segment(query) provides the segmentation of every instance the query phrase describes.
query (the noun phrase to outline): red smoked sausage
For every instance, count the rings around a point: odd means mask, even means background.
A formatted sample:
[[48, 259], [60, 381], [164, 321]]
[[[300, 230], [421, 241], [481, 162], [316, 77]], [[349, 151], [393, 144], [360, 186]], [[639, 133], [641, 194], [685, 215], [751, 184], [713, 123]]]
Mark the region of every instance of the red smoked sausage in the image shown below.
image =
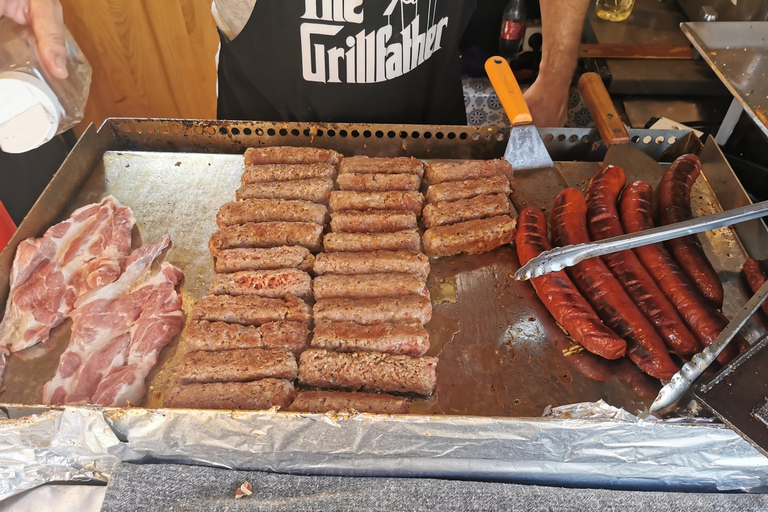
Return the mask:
[[[712, 305], [701, 296], [662, 244], [657, 243], [633, 249], [637, 256], [694, 334], [703, 345], [711, 345], [728, 323], [727, 318]], [[653, 189], [650, 184], [636, 180], [624, 189], [620, 203], [621, 219], [624, 229], [629, 234], [653, 228], [651, 213], [653, 197]], [[724, 364], [737, 354], [736, 343], [731, 343], [717, 359]], [[702, 348], [698, 346], [690, 353], [697, 352]]]
[[[760, 264], [756, 259], [748, 258], [745, 262], [742, 270], [753, 293], [756, 293], [759, 289], [766, 281], [766, 277], [763, 273]], [[765, 301], [762, 306], [763, 311], [768, 315], [768, 301]]]
[[[564, 271], [557, 271], [530, 280], [539, 298], [561, 327], [567, 330], [570, 335], [587, 350], [608, 359], [617, 359], [626, 354], [626, 342], [619, 337], [601, 322], [596, 313], [578, 291]], [[516, 236], [517, 253], [521, 266], [542, 252], [551, 248], [547, 236], [546, 220], [542, 212], [535, 208], [525, 208], [519, 215]]]
[[[654, 328], [635, 304], [600, 258], [595, 257], [588, 259], [568, 268], [568, 275], [606, 325], [627, 341], [628, 356], [643, 371], [656, 378], [669, 380], [680, 368], [673, 362], [665, 345]], [[569, 188], [564, 190], [556, 197], [551, 215], [551, 229], [553, 245], [560, 246], [590, 242], [586, 222], [587, 203], [583, 195], [578, 189]]]
[[[670, 349], [679, 353], [686, 354], [696, 350], [698, 344], [693, 335], [687, 328], [672, 305], [632, 251], [627, 250], [605, 255], [602, 259], [638, 307], [652, 324]], [[624, 234], [618, 215], [617, 200], [626, 180], [623, 170], [614, 166], [606, 166], [599, 171], [591, 181], [587, 193], [587, 224], [592, 240], [601, 240]]]
[[[687, 220], [692, 218], [690, 203], [691, 189], [701, 170], [701, 162], [694, 154], [686, 154], [676, 159], [667, 169], [659, 185], [658, 192], [658, 205], [660, 225], [666, 225]], [[667, 248], [700, 293], [718, 308], [722, 306], [724, 293], [722, 284], [715, 270], [705, 255], [700, 242], [694, 234], [665, 242]]]

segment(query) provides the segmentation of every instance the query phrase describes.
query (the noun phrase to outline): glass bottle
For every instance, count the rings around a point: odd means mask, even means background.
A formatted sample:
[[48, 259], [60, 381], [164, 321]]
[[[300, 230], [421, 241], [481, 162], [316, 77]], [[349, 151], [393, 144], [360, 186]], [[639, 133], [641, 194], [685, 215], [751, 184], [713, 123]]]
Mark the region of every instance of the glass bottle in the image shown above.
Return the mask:
[[610, 21], [619, 22], [628, 18], [631, 13], [635, 3], [635, 0], [596, 0], [596, 15], [602, 19]]
[[517, 60], [522, 50], [525, 36], [525, 31], [527, 15], [525, 0], [511, 0], [505, 8], [502, 19], [502, 23], [499, 42], [499, 55], [510, 61]]

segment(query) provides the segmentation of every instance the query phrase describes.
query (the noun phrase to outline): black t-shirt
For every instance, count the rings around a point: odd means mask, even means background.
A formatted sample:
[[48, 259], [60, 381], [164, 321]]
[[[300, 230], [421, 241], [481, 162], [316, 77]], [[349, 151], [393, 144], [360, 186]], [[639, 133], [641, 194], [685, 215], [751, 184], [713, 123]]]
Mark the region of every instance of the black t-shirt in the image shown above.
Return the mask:
[[466, 122], [460, 75], [458, 42], [475, 7], [474, 0], [281, 0], [258, 0], [249, 20], [240, 34], [232, 41], [221, 34], [218, 118], [282, 121], [362, 122], [462, 124]]

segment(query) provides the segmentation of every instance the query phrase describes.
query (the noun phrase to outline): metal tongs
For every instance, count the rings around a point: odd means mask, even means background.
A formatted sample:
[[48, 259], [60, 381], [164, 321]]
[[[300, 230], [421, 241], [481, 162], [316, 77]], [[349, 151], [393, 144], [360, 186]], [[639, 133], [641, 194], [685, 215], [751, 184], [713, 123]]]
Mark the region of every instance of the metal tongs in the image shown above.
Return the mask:
[[515, 272], [515, 280], [527, 280], [569, 267], [589, 258], [635, 248], [684, 236], [715, 229], [759, 218], [768, 215], [768, 201], [763, 201], [758, 203], [665, 226], [657, 227], [640, 232], [611, 238], [600, 241], [555, 248], [544, 252], [533, 258]]

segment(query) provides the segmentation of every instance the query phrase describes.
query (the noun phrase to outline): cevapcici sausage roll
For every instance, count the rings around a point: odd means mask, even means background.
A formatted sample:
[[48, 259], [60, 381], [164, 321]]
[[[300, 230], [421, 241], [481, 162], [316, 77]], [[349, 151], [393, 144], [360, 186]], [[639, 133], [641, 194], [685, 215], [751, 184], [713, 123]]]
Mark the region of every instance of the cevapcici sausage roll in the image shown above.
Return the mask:
[[514, 220], [508, 215], [504, 215], [483, 219], [477, 219], [446, 226], [439, 226], [426, 230], [423, 236], [424, 253], [430, 257], [440, 257], [463, 253], [476, 253], [490, 251], [505, 244], [513, 242], [515, 238]]
[[429, 335], [419, 322], [389, 323], [382, 323], [370, 325], [361, 325], [351, 322], [322, 322], [315, 325], [312, 343], [312, 347], [341, 352], [348, 352], [367, 351], [406, 355], [417, 357], [424, 355], [430, 348]]
[[282, 268], [296, 268], [307, 271], [311, 270], [315, 261], [314, 257], [307, 248], [300, 246], [280, 246], [268, 248], [242, 248], [221, 250], [216, 253], [215, 272], [224, 273], [249, 270], [270, 270]]
[[302, 391], [289, 407], [290, 411], [310, 413], [324, 413], [334, 411], [338, 412], [345, 411], [353, 411], [361, 413], [396, 414], [407, 414], [409, 410], [407, 399], [387, 394], [377, 393], [318, 391]]
[[312, 311], [310, 306], [300, 299], [290, 296], [283, 299], [277, 299], [249, 296], [243, 296], [209, 295], [196, 301], [192, 309], [191, 317], [195, 320], [219, 321], [247, 325], [261, 325], [269, 322], [280, 321], [310, 322]]
[[282, 221], [303, 222], [310, 222], [325, 225], [328, 214], [327, 206], [307, 201], [274, 199], [250, 199], [242, 201], [225, 203], [217, 212], [217, 224], [219, 228], [235, 225], [240, 225], [252, 222]]
[[431, 185], [447, 182], [481, 178], [485, 178], [493, 176], [502, 176], [511, 179], [513, 171], [509, 163], [503, 159], [495, 159], [493, 160], [470, 160], [459, 162], [432, 162], [427, 164], [425, 175], [426, 181]]
[[408, 210], [420, 215], [424, 204], [424, 197], [420, 192], [414, 191], [365, 192], [347, 191], [335, 191], [330, 194], [329, 207], [331, 212], [350, 210]]
[[292, 380], [296, 378], [298, 369], [295, 357], [290, 351], [283, 349], [235, 349], [220, 351], [199, 351], [186, 353], [182, 358], [177, 368], [177, 374], [182, 384], [196, 383], [250, 381], [265, 378], [276, 378]]
[[407, 250], [412, 251], [418, 251], [421, 247], [421, 238], [417, 229], [410, 229], [391, 233], [329, 233], [325, 236], [323, 245], [326, 252], [358, 252], [384, 250], [393, 251]]
[[337, 171], [334, 165], [327, 163], [314, 163], [310, 164], [277, 164], [255, 165], [247, 165], [241, 179], [241, 184], [246, 185], [255, 183], [270, 182], [277, 182], [315, 178], [326, 178], [335, 179]]
[[422, 253], [418, 251], [375, 251], [369, 252], [322, 253], [317, 255], [314, 266], [315, 275], [332, 274], [349, 274], [396, 273], [406, 273], [414, 275], [425, 280], [429, 274], [430, 266], [428, 258]]
[[299, 381], [305, 385], [322, 387], [371, 391], [399, 392], [406, 393], [410, 392], [426, 395], [432, 393], [436, 384], [436, 367], [439, 359], [431, 357], [412, 358], [408, 356], [384, 354], [373, 352], [338, 353], [317, 349], [309, 349], [300, 355]]
[[295, 354], [299, 353], [307, 347], [309, 335], [308, 324], [301, 322], [279, 321], [265, 323], [258, 327], [220, 322], [192, 321], [187, 328], [184, 338], [188, 351], [215, 351], [237, 349], [264, 348], [284, 348]]
[[288, 409], [296, 394], [292, 381], [268, 378], [250, 382], [236, 382], [193, 384], [171, 387], [165, 392], [164, 407], [175, 408], [259, 410], [268, 409], [277, 406], [283, 409]]
[[350, 173], [360, 173], [375, 174], [379, 173], [394, 174], [411, 174], [418, 175], [419, 178], [423, 177], [425, 165], [421, 160], [405, 157], [400, 157], [390, 158], [382, 157], [352, 156], [342, 160], [339, 171], [339, 175]]
[[452, 182], [446, 182], [435, 185], [431, 185], [428, 189], [425, 196], [427, 203], [432, 204], [444, 201], [456, 201], [462, 199], [467, 199], [481, 195], [494, 194], [509, 194], [511, 191], [509, 179], [502, 176], [496, 176], [492, 177]]
[[335, 151], [326, 149], [303, 147], [275, 146], [276, 147], [248, 148], [245, 152], [244, 159], [245, 165], [282, 164], [298, 164], [321, 163], [329, 163], [338, 168], [339, 164], [342, 159], [342, 155]]
[[324, 204], [327, 204], [334, 187], [334, 183], [332, 179], [328, 178], [312, 178], [283, 182], [276, 182], [258, 183], [245, 185], [236, 191], [236, 199], [239, 201], [249, 199], [268, 199], [301, 200]]
[[421, 178], [415, 174], [377, 174], [355, 173], [347, 173], [338, 175], [337, 182], [340, 190], [382, 192], [386, 191], [409, 190], [418, 191], [421, 184]]
[[429, 298], [422, 296], [404, 296], [406, 297], [387, 298], [351, 299], [347, 298], [327, 299], [317, 301], [314, 307], [314, 318], [316, 323], [327, 322], [342, 322], [346, 321], [366, 325], [384, 322], [418, 322], [425, 324], [431, 319], [432, 311], [432, 306]]
[[312, 295], [312, 280], [308, 273], [294, 268], [286, 268], [288, 269], [244, 271], [224, 274], [214, 274], [210, 286], [209, 293], [213, 295], [254, 295], [271, 298], [283, 298], [290, 295], [306, 299]]
[[297, 222], [269, 221], [271, 222], [251, 223], [223, 228], [213, 234], [209, 241], [209, 250], [215, 257], [220, 250], [240, 248], [265, 248], [281, 246], [292, 246], [297, 245], [316, 251], [320, 249], [322, 237], [323, 227], [315, 223]]
[[439, 202], [435, 204], [427, 204], [423, 211], [423, 220], [426, 228], [454, 224], [460, 222], [508, 214], [512, 211], [506, 194], [494, 194], [492, 195], [481, 195], [473, 198], [460, 200], [452, 202]]
[[361, 275], [325, 275], [316, 277], [313, 284], [315, 300], [346, 297], [353, 298], [394, 297], [409, 295], [429, 296], [429, 293], [425, 282], [417, 277], [409, 274], [363, 274]]
[[372, 210], [368, 211], [343, 211], [334, 213], [331, 217], [331, 229], [334, 232], [345, 233], [372, 233], [393, 232], [417, 228], [417, 217], [415, 213], [411, 211], [381, 210]]

